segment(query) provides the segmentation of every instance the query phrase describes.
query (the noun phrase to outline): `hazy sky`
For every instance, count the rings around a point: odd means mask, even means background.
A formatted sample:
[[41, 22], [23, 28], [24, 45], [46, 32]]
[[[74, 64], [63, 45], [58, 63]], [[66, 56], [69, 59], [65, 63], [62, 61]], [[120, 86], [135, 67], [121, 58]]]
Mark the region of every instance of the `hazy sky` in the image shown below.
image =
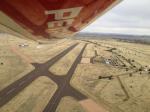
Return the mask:
[[101, 17], [98, 19], [93, 23], [84, 29], [83, 32], [92, 32], [109, 33], [116, 33], [133, 34], [139, 34], [150, 35], [150, 0], [123, 0], [120, 4], [116, 6]]

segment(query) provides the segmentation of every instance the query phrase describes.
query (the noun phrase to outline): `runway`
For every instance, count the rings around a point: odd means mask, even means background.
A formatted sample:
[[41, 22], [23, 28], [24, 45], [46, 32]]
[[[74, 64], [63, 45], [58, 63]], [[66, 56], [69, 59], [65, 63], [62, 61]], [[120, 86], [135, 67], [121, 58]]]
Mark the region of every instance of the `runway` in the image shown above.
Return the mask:
[[55, 93], [48, 104], [47, 105], [43, 112], [55, 112], [60, 101], [62, 97], [66, 96], [70, 96], [75, 98], [76, 100], [80, 101], [86, 99], [87, 99], [87, 97], [75, 89], [70, 85], [70, 81], [75, 70], [82, 57], [83, 52], [85, 49], [87, 45], [85, 45], [82, 49], [80, 53], [72, 65], [70, 69], [66, 75], [64, 76], [59, 76], [51, 75], [51, 72], [49, 76], [56, 84], [57, 82], [58, 87], [57, 91]]
[[0, 91], [0, 107], [2, 107], [4, 105], [14, 97], [26, 87], [31, 84], [34, 80], [43, 75], [48, 77], [52, 80], [57, 84], [58, 88], [49, 102], [46, 106], [43, 112], [55, 112], [60, 101], [62, 97], [67, 96], [71, 96], [78, 100], [79, 101], [86, 99], [87, 99], [87, 97], [78, 91], [70, 85], [70, 81], [75, 70], [82, 57], [82, 55], [87, 45], [84, 45], [84, 46], [81, 50], [79, 54], [74, 62], [71, 67], [67, 74], [64, 76], [58, 76], [54, 74], [52, 74], [49, 70], [49, 68], [64, 56], [68, 53], [79, 44], [77, 43], [76, 43], [63, 51], [56, 56], [51, 59], [45, 63], [41, 64], [36, 63], [32, 63], [32, 64], [35, 68], [34, 70], [27, 74], [25, 76], [11, 84], [7, 87]]
[[64, 56], [70, 51], [78, 45], [79, 44], [75, 44], [73, 45], [62, 52], [56, 56], [45, 63], [41, 64], [34, 63], [31, 65], [35, 66], [35, 69], [29, 73], [27, 74], [23, 77], [11, 84], [7, 87], [0, 91], [0, 107], [7, 103], [9, 101], [20, 92], [26, 87], [30, 84], [33, 82], [31, 81], [33, 81], [40, 76], [44, 75], [42, 74], [46, 74], [50, 73], [48, 71], [49, 67], [50, 67], [56, 62]]

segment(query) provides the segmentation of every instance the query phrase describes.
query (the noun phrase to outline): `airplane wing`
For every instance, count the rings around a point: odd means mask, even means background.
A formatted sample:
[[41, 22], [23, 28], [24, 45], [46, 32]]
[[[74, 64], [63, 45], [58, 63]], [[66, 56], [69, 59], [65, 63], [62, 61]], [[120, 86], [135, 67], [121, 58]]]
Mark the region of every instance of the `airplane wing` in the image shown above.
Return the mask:
[[0, 30], [1, 32], [5, 32], [13, 34], [23, 38], [27, 38], [36, 40], [41, 39], [46, 39], [61, 38], [68, 37], [73, 35], [87, 26], [100, 16], [102, 15], [114, 6], [120, 2], [120, 0], [1, 0], [0, 3]]

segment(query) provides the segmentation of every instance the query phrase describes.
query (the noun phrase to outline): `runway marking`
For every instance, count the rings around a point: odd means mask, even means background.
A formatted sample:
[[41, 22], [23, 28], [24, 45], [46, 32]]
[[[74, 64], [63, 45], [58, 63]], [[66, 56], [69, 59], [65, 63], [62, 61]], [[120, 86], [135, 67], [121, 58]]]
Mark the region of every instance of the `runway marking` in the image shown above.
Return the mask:
[[26, 81], [22, 81], [19, 85], [19, 86], [23, 85]]
[[14, 88], [12, 89], [6, 93], [7, 95], [14, 91], [16, 89]]

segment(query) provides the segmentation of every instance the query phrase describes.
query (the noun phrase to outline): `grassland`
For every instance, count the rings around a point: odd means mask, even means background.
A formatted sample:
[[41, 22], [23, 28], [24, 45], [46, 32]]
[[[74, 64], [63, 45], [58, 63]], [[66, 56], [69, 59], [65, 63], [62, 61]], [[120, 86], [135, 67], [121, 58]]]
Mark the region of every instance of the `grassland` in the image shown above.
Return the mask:
[[[149, 81], [150, 67], [149, 62], [150, 64], [150, 54], [149, 56], [150, 50], [150, 46], [148, 45], [132, 43], [124, 42], [116, 40], [109, 39], [105, 40], [89, 40], [85, 41], [91, 46], [87, 48], [89, 53], [85, 53], [87, 54], [91, 53], [92, 54], [94, 50], [97, 54], [90, 57], [94, 59], [93, 63], [86, 65], [88, 64], [79, 64], [76, 70], [72, 79], [71, 84], [80, 91], [87, 95], [90, 98], [94, 100], [99, 104], [102, 104], [104, 107], [109, 108], [109, 111], [114, 112], [149, 112], [149, 107], [150, 101], [149, 99], [150, 95], [148, 95], [150, 87], [149, 88], [150, 83]], [[87, 56], [84, 53], [83, 57]]]
[[13, 51], [9, 45], [8, 44], [8, 40], [1, 39], [0, 46], [0, 90], [2, 90], [2, 89], [18, 79], [22, 77], [29, 72], [34, 69], [32, 66], [27, 63], [19, 56], [15, 53]]
[[30, 85], [26, 88], [20, 93], [9, 102], [0, 109], [0, 112], [42, 112], [45, 107], [49, 101], [50, 99], [53, 95], [57, 88], [56, 84], [46, 77], [43, 76], [37, 79]]
[[[94, 40], [77, 40], [65, 39], [58, 42], [53, 42], [50, 44], [39, 44], [39, 43], [26, 40], [16, 39], [7, 39], [1, 38], [0, 49], [0, 90], [16, 80], [20, 78], [29, 72], [34, 69], [31, 63], [43, 63], [55, 56], [63, 50], [76, 42], [80, 43], [76, 47], [52, 66], [49, 70], [56, 75], [60, 76], [65, 75], [68, 71], [83, 47], [85, 43], [89, 43], [88, 44], [82, 56], [83, 62], [79, 63], [73, 76], [71, 80], [70, 84], [79, 91], [86, 95], [90, 100], [94, 102], [92, 105], [95, 103], [105, 110], [105, 108], [111, 112], [149, 112], [150, 108], [150, 79], [150, 46], [142, 44], [125, 42], [112, 39]], [[57, 88], [56, 84], [49, 79], [45, 77], [40, 77], [27, 87], [10, 101], [0, 109], [0, 112], [20, 112], [41, 112], [44, 108], [50, 99]], [[87, 112], [83, 107], [88, 107], [89, 102], [81, 101], [82, 103], [71, 97], [67, 96], [62, 99], [56, 111], [57, 112]], [[19, 47], [24, 43], [28, 45], [28, 46]]]
[[77, 46], [70, 52], [61, 59], [56, 63], [49, 69], [53, 74], [58, 75], [66, 75], [71, 66], [79, 54], [84, 45], [85, 44], [80, 44]]
[[[0, 37], [0, 90], [1, 90], [22, 77], [34, 69], [34, 67], [30, 64], [33, 63], [43, 63], [47, 61], [58, 54], [59, 53], [66, 48], [75, 43], [75, 42], [68, 39], [60, 40], [59, 42], [55, 42], [43, 44], [38, 44], [40, 43], [30, 40], [26, 40], [20, 39], [15, 36], [10, 35], [6, 34], [1, 34]], [[24, 44], [28, 46], [21, 46], [19, 45], [24, 45]]]
[[55, 56], [56, 56], [56, 54], [60, 53], [62, 50], [68, 47], [73, 44], [75, 43], [69, 40], [64, 40], [64, 41], [57, 43], [55, 42], [51, 44], [43, 44], [33, 43], [29, 43], [29, 47], [23, 48], [19, 50], [26, 55], [31, 58], [32, 62], [37, 63], [43, 63]]
[[95, 56], [94, 47], [94, 45], [92, 44], [88, 44], [84, 52], [82, 57], [91, 58]]

